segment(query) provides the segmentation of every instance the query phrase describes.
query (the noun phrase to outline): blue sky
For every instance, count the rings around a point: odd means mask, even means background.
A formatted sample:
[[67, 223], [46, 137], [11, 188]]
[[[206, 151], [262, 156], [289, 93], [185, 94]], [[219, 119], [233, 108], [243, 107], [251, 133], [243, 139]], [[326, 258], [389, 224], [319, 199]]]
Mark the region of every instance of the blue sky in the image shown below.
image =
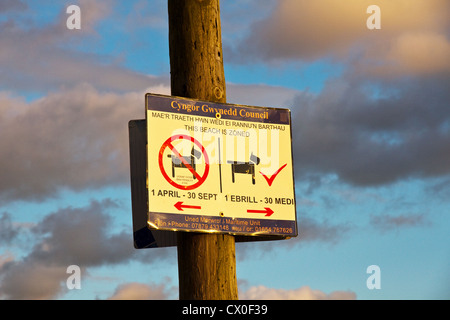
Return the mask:
[[[288, 241], [236, 244], [239, 297], [246, 299], [450, 299], [450, 129], [450, 63], [449, 4], [447, 0], [373, 1], [246, 0], [237, 2], [221, 1], [223, 49], [228, 102], [292, 109], [295, 182], [299, 236]], [[178, 299], [178, 284], [176, 248], [137, 250], [133, 248], [127, 124], [130, 119], [144, 119], [144, 93], [170, 94], [170, 74], [168, 42], [167, 1], [151, 0], [119, 1], [115, 0], [43, 1], [10, 0], [0, 3], [0, 181], [0, 299]], [[66, 29], [66, 7], [79, 4], [82, 15], [81, 31]], [[368, 30], [366, 8], [373, 3], [381, 8], [381, 30]], [[74, 263], [81, 268], [81, 290], [68, 290], [66, 268]], [[369, 290], [366, 284], [370, 264], [380, 266], [381, 289]]]

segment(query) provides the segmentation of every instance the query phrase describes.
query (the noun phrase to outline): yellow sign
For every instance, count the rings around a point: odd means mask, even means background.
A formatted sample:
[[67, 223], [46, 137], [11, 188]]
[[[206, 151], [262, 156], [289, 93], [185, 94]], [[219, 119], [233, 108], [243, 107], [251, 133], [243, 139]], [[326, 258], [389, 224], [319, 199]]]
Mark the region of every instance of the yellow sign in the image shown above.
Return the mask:
[[251, 235], [282, 235], [288, 237], [297, 235], [290, 110], [286, 109], [263, 108], [238, 105], [212, 103], [182, 98], [147, 94], [146, 99], [148, 211], [148, 226], [155, 229], [206, 232], [216, 232]]

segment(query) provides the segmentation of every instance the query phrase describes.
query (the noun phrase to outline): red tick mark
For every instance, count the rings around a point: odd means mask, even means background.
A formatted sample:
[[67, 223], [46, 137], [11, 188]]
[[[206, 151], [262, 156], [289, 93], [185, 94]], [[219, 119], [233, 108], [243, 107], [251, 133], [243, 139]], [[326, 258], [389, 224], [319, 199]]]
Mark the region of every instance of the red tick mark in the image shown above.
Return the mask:
[[260, 172], [266, 180], [269, 186], [271, 186], [273, 182], [276, 177], [281, 171], [283, 169], [288, 165], [286, 164], [280, 168], [272, 175], [269, 177], [260, 171]]

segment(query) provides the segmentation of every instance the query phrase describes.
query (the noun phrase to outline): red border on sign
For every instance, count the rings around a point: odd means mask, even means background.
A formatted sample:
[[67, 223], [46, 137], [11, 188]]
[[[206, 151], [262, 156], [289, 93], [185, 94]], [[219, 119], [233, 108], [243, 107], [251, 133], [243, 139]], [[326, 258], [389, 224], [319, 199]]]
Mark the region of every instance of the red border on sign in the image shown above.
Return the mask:
[[[200, 186], [206, 179], [209, 173], [209, 159], [205, 149], [200, 142], [193, 137], [186, 135], [181, 134], [179, 135], [175, 135], [166, 140], [161, 147], [159, 153], [159, 164], [160, 170], [165, 179], [173, 186], [179, 189], [186, 190], [192, 190]], [[190, 172], [195, 175], [198, 181], [195, 184], [186, 186], [187, 185], [181, 185], [172, 180], [169, 176], [165, 171], [163, 164], [163, 156], [164, 152], [167, 147], [179, 158]], [[201, 151], [205, 159], [205, 171], [203, 175], [204, 176], [200, 176], [192, 167], [179, 153], [175, 148], [171, 141], [184, 140], [184, 139], [193, 142]]]

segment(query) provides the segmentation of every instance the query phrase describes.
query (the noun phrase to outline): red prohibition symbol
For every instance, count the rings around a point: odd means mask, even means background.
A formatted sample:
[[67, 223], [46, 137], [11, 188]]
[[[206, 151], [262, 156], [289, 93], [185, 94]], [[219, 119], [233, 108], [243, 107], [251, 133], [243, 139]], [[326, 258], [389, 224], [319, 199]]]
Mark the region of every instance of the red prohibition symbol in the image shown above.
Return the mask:
[[[181, 134], [179, 135], [175, 135], [167, 139], [163, 144], [160, 149], [159, 154], [159, 164], [160, 170], [165, 179], [173, 186], [179, 189], [186, 190], [192, 190], [200, 186], [206, 179], [208, 175], [210, 166], [208, 157], [207, 153], [205, 149], [199, 141], [192, 137], [188, 135]], [[189, 185], [183, 185], [179, 184], [173, 180], [167, 173], [164, 168], [163, 163], [163, 155], [167, 147], [173, 155], [171, 156], [174, 158], [181, 164], [190, 171], [193, 176], [197, 179], [196, 183]], [[179, 140], [186, 140], [190, 141], [201, 150], [201, 152], [205, 160], [205, 170], [203, 174], [204, 175], [200, 175], [193, 166], [186, 158], [181, 155], [172, 143]]]

